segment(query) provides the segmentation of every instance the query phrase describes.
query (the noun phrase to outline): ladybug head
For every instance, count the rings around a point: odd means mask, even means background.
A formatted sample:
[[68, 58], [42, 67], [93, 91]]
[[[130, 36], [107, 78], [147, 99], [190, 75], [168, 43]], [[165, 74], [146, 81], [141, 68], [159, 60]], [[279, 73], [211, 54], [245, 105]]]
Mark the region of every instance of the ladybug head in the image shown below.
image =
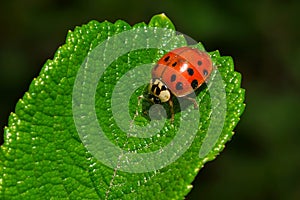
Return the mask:
[[160, 79], [154, 78], [152, 79], [151, 79], [149, 87], [149, 99], [155, 103], [160, 103], [169, 101], [171, 97], [171, 95], [170, 91], [167, 87]]

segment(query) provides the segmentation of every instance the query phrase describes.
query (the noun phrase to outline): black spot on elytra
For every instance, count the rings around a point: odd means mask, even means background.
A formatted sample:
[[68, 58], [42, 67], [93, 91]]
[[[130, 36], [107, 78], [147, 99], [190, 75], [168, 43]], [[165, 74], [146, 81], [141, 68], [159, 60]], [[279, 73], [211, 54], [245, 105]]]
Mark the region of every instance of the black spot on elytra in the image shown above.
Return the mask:
[[202, 61], [199, 60], [197, 63], [199, 67], [200, 66], [202, 65]]
[[177, 64], [177, 62], [174, 62], [172, 65], [174, 68]]
[[178, 82], [176, 85], [176, 89], [178, 90], [182, 90], [183, 89], [183, 85], [182, 82]]
[[176, 79], [176, 75], [174, 73], [171, 77], [171, 82], [174, 82]]
[[164, 61], [167, 62], [170, 58], [170, 56], [168, 56], [164, 58]]
[[204, 69], [203, 71], [203, 75], [206, 76], [208, 75], [208, 71]]
[[191, 83], [191, 87], [194, 89], [197, 88], [198, 84], [198, 82], [195, 78]]
[[188, 68], [187, 71], [190, 76], [192, 76], [194, 74], [194, 70], [192, 68]]

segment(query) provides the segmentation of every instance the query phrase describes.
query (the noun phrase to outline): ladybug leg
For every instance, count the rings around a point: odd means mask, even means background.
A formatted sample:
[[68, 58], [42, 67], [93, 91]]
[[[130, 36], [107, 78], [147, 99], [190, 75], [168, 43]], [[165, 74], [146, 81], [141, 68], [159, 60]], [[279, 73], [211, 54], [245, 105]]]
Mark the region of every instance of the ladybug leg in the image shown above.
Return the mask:
[[138, 102], [137, 107], [135, 111], [135, 116], [134, 114], [133, 118], [130, 123], [130, 128], [132, 128], [133, 124], [133, 123], [135, 119], [138, 115], [138, 109], [141, 103], [141, 99], [146, 98], [142, 95], [138, 96]]
[[138, 95], [138, 102], [137, 107], [135, 111], [135, 113], [132, 120], [131, 120], [130, 124], [130, 128], [134, 127], [133, 126], [134, 121], [135, 119], [139, 114], [138, 115], [138, 110], [141, 104], [141, 100], [144, 99], [148, 100], [144, 95], [140, 95], [139, 97]]
[[139, 96], [138, 97], [138, 107], [136, 109], [136, 114], [135, 114], [137, 117], [138, 113], [138, 108], [139, 108], [141, 104], [141, 100], [146, 98], [142, 95], [141, 95]]
[[151, 103], [153, 103], [153, 102], [143, 95], [139, 95], [141, 96], [138, 96], [138, 106], [136, 110], [135, 116], [138, 116], [138, 109], [141, 105], [141, 101], [142, 99], [146, 100]]
[[188, 100], [192, 102], [194, 105], [194, 109], [196, 109], [200, 106], [198, 106], [198, 102], [196, 101], [197, 100], [191, 97], [185, 96], [183, 98]]
[[168, 100], [169, 103], [171, 115], [171, 123], [173, 123], [174, 119], [174, 105], [171, 97], [169, 101]]
[[[139, 95], [141, 96], [138, 96], [138, 104], [135, 114], [135, 116], [138, 116], [138, 109], [141, 105], [141, 100], [143, 100], [141, 99], [146, 100], [150, 103], [154, 104], [153, 100], [152, 100], [148, 98], [143, 95]], [[147, 114], [146, 110], [145, 112], [144, 110], [144, 114]]]

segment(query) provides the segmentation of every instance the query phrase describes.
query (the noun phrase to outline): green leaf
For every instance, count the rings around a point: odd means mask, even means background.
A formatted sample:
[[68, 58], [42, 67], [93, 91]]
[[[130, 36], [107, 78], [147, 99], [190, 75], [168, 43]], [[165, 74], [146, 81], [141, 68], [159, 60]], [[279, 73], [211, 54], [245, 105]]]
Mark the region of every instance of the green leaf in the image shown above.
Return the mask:
[[[200, 87], [195, 94], [200, 110], [195, 110], [190, 102], [174, 99], [175, 115], [174, 124], [167, 119], [161, 123], [160, 116], [161, 109], [153, 107], [145, 100], [141, 100], [141, 106], [138, 102], [138, 96], [147, 93], [147, 85], [136, 86], [141, 77], [150, 78], [150, 73], [144, 73], [139, 66], [152, 66], [167, 50], [187, 45], [184, 37], [175, 33], [174, 24], [164, 15], [155, 15], [148, 24], [140, 23], [132, 26], [121, 20], [114, 23], [92, 21], [68, 33], [66, 43], [57, 50], [53, 59], [46, 62], [37, 78], [33, 80], [28, 90], [16, 106], [15, 113], [10, 114], [8, 127], [4, 130], [4, 142], [0, 150], [0, 199], [182, 199], [192, 188], [191, 183], [204, 163], [215, 158], [222, 150], [226, 142], [230, 139], [244, 109], [244, 90], [240, 87], [241, 75], [234, 71], [232, 57], [220, 56], [218, 51], [210, 52], [215, 68], [208, 83]], [[111, 160], [112, 168], [98, 159], [98, 152], [105, 151], [107, 157], [115, 158], [112, 151], [106, 146], [91, 147], [90, 142], [98, 135], [81, 136], [80, 129], [92, 131], [94, 123], [100, 126], [109, 141], [120, 149], [117, 161]], [[155, 156], [161, 160], [150, 160], [137, 167], [126, 164], [126, 159], [130, 159], [130, 155], [151, 155], [151, 152], [160, 152]], [[93, 80], [97, 80], [94, 98], [83, 98]], [[132, 30], [136, 37], [120, 42], [114, 37]], [[89, 108], [95, 109], [97, 121], [91, 121], [87, 126], [85, 117], [94, 116], [90, 113], [86, 114]], [[120, 55], [109, 63], [109, 59], [122, 52], [120, 44], [136, 49]], [[93, 71], [83, 70], [82, 83], [79, 78], [81, 70], [86, 68], [92, 62], [98, 67]], [[146, 134], [145, 137], [135, 137], [121, 127], [128, 124], [130, 133]], [[97, 70], [101, 70], [106, 62], [110, 65], [105, 69], [99, 80]], [[127, 76], [131, 83], [120, 84], [129, 71], [135, 71]], [[101, 52], [98, 47], [104, 44], [103, 60], [96, 56]], [[76, 96], [77, 86], [82, 90], [82, 96]], [[164, 147], [170, 145], [178, 148], [167, 151]], [[166, 115], [170, 115], [168, 105], [164, 104]], [[137, 88], [133, 91], [126, 91], [131, 85]], [[152, 48], [153, 44], [160, 45], [161, 48]], [[203, 46], [199, 43], [196, 47], [203, 50]], [[167, 165], [160, 165], [158, 161], [164, 161]], [[147, 37], [151, 30], [154, 37]], [[183, 140], [187, 135], [191, 142]], [[163, 160], [165, 151], [169, 157]], [[136, 48], [143, 43], [145, 48]], [[125, 106], [129, 112], [122, 112]], [[83, 102], [92, 102], [93, 106]], [[188, 133], [196, 133], [189, 137]], [[96, 151], [95, 155], [89, 148]], [[79, 115], [81, 120], [75, 117]], [[134, 129], [146, 131], [136, 131]]]
[[159, 14], [161, 15], [156, 15], [152, 17], [151, 21], [149, 22], [149, 26], [152, 27], [161, 27], [169, 29], [175, 30], [175, 28], [173, 24], [167, 17], [165, 14]]

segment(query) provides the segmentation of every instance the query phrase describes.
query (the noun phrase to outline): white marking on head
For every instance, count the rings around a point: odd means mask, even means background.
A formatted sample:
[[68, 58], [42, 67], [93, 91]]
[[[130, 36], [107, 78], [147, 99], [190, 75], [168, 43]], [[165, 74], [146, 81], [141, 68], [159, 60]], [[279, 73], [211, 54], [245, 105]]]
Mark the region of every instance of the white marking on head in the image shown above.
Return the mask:
[[161, 80], [157, 79], [151, 79], [149, 87], [149, 93], [156, 97], [160, 99], [161, 102], [166, 102], [170, 100], [171, 96], [171, 94], [168, 88], [167, 87]]

